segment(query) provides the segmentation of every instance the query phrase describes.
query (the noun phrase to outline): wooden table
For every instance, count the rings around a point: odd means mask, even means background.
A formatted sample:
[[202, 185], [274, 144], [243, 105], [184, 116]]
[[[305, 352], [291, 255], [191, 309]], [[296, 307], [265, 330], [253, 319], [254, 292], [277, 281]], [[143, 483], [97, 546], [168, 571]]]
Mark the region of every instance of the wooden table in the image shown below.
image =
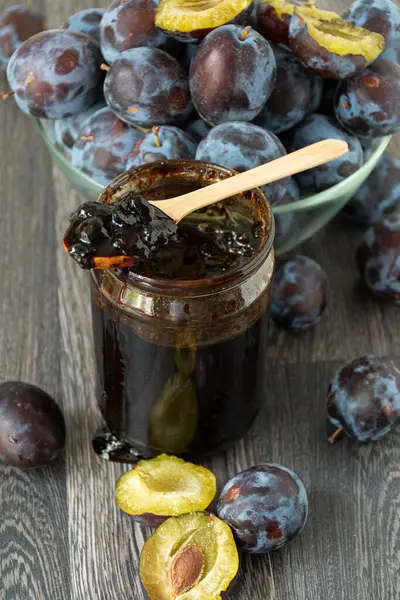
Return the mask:
[[[143, 600], [138, 574], [138, 555], [149, 531], [133, 523], [116, 508], [113, 497], [114, 482], [124, 467], [99, 460], [91, 451], [91, 435], [99, 420], [95, 396], [86, 279], [66, 256], [59, 241], [69, 214], [80, 201], [53, 165], [33, 121], [22, 115], [11, 101], [0, 107], [0, 174], [3, 216], [0, 221], [0, 332], [0, 380], [22, 379], [44, 387], [63, 406], [68, 430], [68, 444], [64, 459], [51, 469], [26, 471], [0, 466], [0, 600]], [[324, 265], [333, 284], [329, 311], [317, 328], [297, 338], [283, 333], [273, 338], [265, 368], [269, 384], [268, 403], [249, 435], [235, 449], [206, 463], [217, 474], [220, 485], [240, 470], [263, 461], [274, 461], [294, 469], [303, 479], [309, 492], [310, 516], [304, 532], [291, 546], [275, 554], [243, 559], [240, 582], [231, 597], [237, 600], [400, 600], [400, 436], [397, 431], [378, 443], [363, 447], [346, 440], [330, 448], [325, 437], [325, 398], [328, 381], [340, 363], [367, 351], [394, 358], [400, 364], [400, 309], [375, 300], [360, 285], [354, 262], [354, 248], [361, 231], [338, 219], [303, 247], [304, 252]], [[92, 5], [91, 0], [45, 0], [35, 3], [45, 10], [52, 25], [60, 24], [75, 10]], [[0, 10], [12, 3], [0, 0]], [[335, 8], [348, 2], [335, 0]], [[0, 87], [7, 87], [4, 77]]]

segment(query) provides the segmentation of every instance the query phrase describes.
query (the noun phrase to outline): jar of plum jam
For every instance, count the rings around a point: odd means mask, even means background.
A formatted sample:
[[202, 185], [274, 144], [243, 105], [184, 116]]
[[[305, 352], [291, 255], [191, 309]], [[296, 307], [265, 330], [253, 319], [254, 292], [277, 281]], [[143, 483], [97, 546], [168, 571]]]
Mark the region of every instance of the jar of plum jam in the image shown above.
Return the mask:
[[[254, 420], [265, 397], [263, 392], [271, 285], [274, 267], [273, 237], [274, 227], [271, 210], [262, 192], [257, 189], [188, 215], [179, 225], [176, 235], [150, 259], [137, 262], [133, 268], [118, 270], [93, 270], [91, 278], [92, 313], [100, 405], [107, 427], [94, 438], [94, 449], [105, 458], [132, 463], [139, 457], [147, 458], [163, 453], [199, 458], [226, 448], [244, 436]], [[148, 200], [167, 199], [210, 184], [235, 174], [231, 170], [198, 161], [175, 160], [149, 164], [127, 172], [115, 179], [99, 198], [100, 202], [114, 202], [129, 190], [141, 194]]]

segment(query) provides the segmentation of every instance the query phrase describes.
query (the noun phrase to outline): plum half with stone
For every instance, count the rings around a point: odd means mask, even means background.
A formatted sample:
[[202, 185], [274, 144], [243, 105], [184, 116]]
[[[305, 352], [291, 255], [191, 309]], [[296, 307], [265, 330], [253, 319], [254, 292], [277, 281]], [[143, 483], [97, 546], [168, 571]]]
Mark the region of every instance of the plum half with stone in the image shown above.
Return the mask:
[[332, 444], [343, 430], [351, 438], [361, 442], [367, 442], [379, 440], [400, 423], [400, 372], [392, 361], [382, 359], [371, 354], [361, 356], [346, 363], [340, 368], [330, 383], [328, 391], [327, 409], [330, 421], [337, 428], [329, 440]]
[[103, 76], [100, 66], [102, 61], [100, 46], [95, 40], [82, 33], [60, 29], [58, 30], [49, 30], [36, 34], [23, 43], [12, 56], [7, 66], [7, 78], [17, 104], [22, 111], [28, 115], [41, 118], [60, 119], [77, 114], [87, 109], [99, 98]]
[[372, 225], [365, 233], [356, 253], [356, 258], [359, 270], [365, 284], [374, 294], [395, 304], [400, 305], [400, 210], [399, 208], [382, 220]]
[[271, 305], [271, 317], [276, 325], [295, 332], [302, 332], [316, 325], [319, 321], [327, 306], [328, 300], [328, 278], [321, 266], [313, 260], [305, 256], [297, 255], [282, 263], [277, 269], [274, 280]]
[[296, 8], [290, 22], [289, 35], [289, 45], [295, 55], [303, 64], [323, 77], [338, 79], [343, 79], [354, 76], [362, 71], [382, 53], [386, 44], [382, 35], [352, 25], [343, 19], [337, 13], [304, 6]]
[[394, 0], [355, 0], [344, 16], [346, 20], [355, 25], [380, 34], [385, 38], [385, 49], [381, 57], [396, 64], [400, 64], [400, 7]]
[[292, 15], [293, 16], [296, 6], [315, 6], [315, 0], [260, 0], [257, 9], [257, 17], [258, 31], [267, 39], [277, 44], [289, 45], [289, 26]]
[[256, 117], [267, 101], [274, 87], [276, 75], [276, 63], [274, 54], [270, 45], [260, 34], [248, 27], [242, 27], [235, 25], [226, 25], [210, 33], [201, 44], [191, 63], [189, 76], [191, 96], [198, 113], [210, 126], [232, 121], [250, 121]]
[[365, 138], [372, 137], [379, 137], [395, 133], [400, 130], [400, 66], [383, 59], [379, 59], [357, 76], [349, 80], [341, 82], [338, 88], [335, 105], [335, 115], [341, 126], [354, 135]]
[[55, 400], [44, 391], [36, 386], [18, 381], [11, 381], [0, 384], [0, 459], [10, 465], [22, 468], [39, 468], [49, 465], [58, 459], [64, 447], [66, 438], [66, 429], [63, 415]]
[[217, 515], [231, 527], [235, 538], [241, 550], [252, 553], [263, 553], [272, 551], [280, 548], [288, 543], [301, 532], [306, 522], [308, 511], [308, 502], [306, 490], [300, 478], [292, 471], [284, 467], [274, 464], [262, 464], [250, 468], [233, 477], [224, 487], [219, 498], [217, 509]]
[[8, 8], [0, 15], [0, 67], [5, 68], [16, 49], [26, 40], [47, 28], [46, 19], [42, 14], [22, 5], [16, 5]]
[[220, 600], [236, 578], [239, 567], [239, 557], [235, 541], [228, 525], [213, 515], [202, 512], [196, 512], [165, 520], [145, 543], [140, 558], [140, 577], [150, 600], [170, 600], [179, 597], [195, 600]]
[[253, 0], [204, 0], [192, 2], [185, 0], [161, 0], [156, 11], [156, 26], [162, 30], [168, 35], [180, 41], [190, 43], [200, 41], [214, 29], [230, 23], [237, 24], [247, 23], [253, 7]]
[[188, 133], [176, 127], [170, 126], [156, 126], [137, 141], [134, 148], [129, 157], [127, 164], [127, 169], [152, 162], [174, 159], [192, 159], [195, 155], [197, 144]]
[[107, 103], [120, 119], [128, 124], [144, 127], [150, 127], [154, 125], [172, 124], [189, 116], [192, 109], [189, 90], [188, 78], [183, 68], [176, 59], [160, 49], [154, 48], [140, 47], [127, 50], [118, 56], [113, 62], [107, 73], [104, 85], [104, 94]]
[[185, 461], [175, 457], [164, 454], [152, 459], [139, 461], [134, 469], [123, 474], [116, 483], [115, 498], [120, 509], [132, 516], [134, 520], [152, 527], [156, 527], [170, 517], [176, 517], [188, 513], [206, 510], [212, 502], [216, 493], [216, 480], [214, 474], [206, 468]]

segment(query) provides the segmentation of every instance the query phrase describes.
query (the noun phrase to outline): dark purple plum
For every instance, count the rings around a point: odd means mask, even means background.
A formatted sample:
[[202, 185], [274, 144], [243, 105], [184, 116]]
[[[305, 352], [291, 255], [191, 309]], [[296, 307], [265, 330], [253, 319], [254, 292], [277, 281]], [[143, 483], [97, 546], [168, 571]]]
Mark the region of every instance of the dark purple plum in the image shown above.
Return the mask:
[[350, 80], [343, 82], [339, 85], [335, 105], [335, 114], [340, 124], [351, 133], [360, 137], [378, 137], [394, 133], [400, 130], [400, 66], [385, 60], [379, 59], [362, 73]]
[[322, 93], [322, 79], [305, 69], [289, 50], [280, 45], [273, 47], [277, 65], [277, 77], [275, 86], [268, 100], [256, 118], [255, 123], [277, 134], [285, 131], [291, 128], [301, 121], [304, 117], [319, 105]]
[[38, 468], [46, 466], [58, 459], [65, 445], [66, 433], [64, 418], [60, 409], [54, 400], [43, 390], [33, 385], [18, 381], [11, 381], [0, 384], [0, 459], [8, 464], [22, 468]]
[[172, 124], [189, 115], [192, 109], [187, 76], [182, 66], [171, 56], [165, 52], [156, 48], [134, 48], [124, 52], [114, 60], [106, 76], [104, 87], [104, 92], [107, 103], [117, 115], [121, 119], [129, 124], [149, 127], [156, 125]]
[[271, 46], [260, 34], [248, 27], [242, 27], [235, 25], [226, 25], [213, 31], [204, 39], [191, 63], [190, 72], [190, 89], [194, 105], [199, 115], [211, 125], [234, 121], [250, 121], [256, 117], [271, 94], [276, 79], [276, 62]]
[[381, 57], [396, 64], [400, 64], [400, 8], [393, 0], [356, 0], [351, 6], [344, 16], [349, 22], [359, 27], [363, 27], [371, 31], [381, 34], [385, 40], [385, 49]]
[[400, 372], [391, 361], [379, 358], [372, 354], [361, 356], [346, 363], [338, 371], [330, 383], [328, 391], [327, 408], [330, 421], [338, 429], [330, 438], [331, 442], [335, 441], [342, 430], [350, 437], [360, 442], [367, 442], [379, 440], [400, 423]]
[[301, 532], [306, 522], [308, 511], [308, 500], [306, 490], [300, 478], [292, 471], [284, 467], [273, 464], [262, 464], [250, 468], [233, 477], [225, 486], [222, 491], [217, 506], [217, 515], [230, 526], [240, 549], [250, 553], [266, 553], [280, 548], [288, 543]]
[[160, 0], [156, 13], [156, 25], [168, 35], [177, 40], [187, 43], [197, 43], [202, 40], [212, 31], [228, 24], [244, 25], [249, 22], [253, 6], [253, 0], [196, 0], [192, 3], [185, 0]]
[[91, 115], [82, 126], [72, 150], [72, 164], [87, 174], [100, 184], [106, 185], [119, 174], [125, 171], [128, 158], [133, 149], [136, 142], [142, 137], [143, 133], [129, 127], [124, 123], [107, 107]]
[[110, 64], [124, 51], [133, 48], [149, 46], [169, 50], [173, 45], [173, 41], [168, 39], [166, 35], [159, 29], [155, 25], [155, 14], [158, 3], [158, 0], [115, 0], [104, 14], [101, 24], [101, 44], [102, 52], [106, 61]]
[[170, 126], [153, 127], [152, 131], [147, 133], [140, 139], [136, 142], [135, 146], [128, 159], [127, 168], [136, 167], [148, 163], [173, 159], [193, 159], [196, 153], [197, 143], [193, 140], [189, 134], [176, 127]]
[[85, 111], [74, 116], [54, 121], [54, 135], [56, 144], [67, 156], [72, 157], [72, 149], [76, 141], [77, 141], [80, 130], [85, 121], [93, 114], [99, 110], [103, 109], [106, 106], [104, 101], [100, 101], [95, 104]]
[[288, 259], [278, 266], [275, 275], [272, 294], [271, 307], [271, 317], [276, 325], [295, 332], [301, 332], [313, 327], [318, 323], [328, 304], [329, 283], [326, 273], [319, 264], [305, 256], [298, 255]]
[[342, 130], [338, 125], [334, 119], [320, 114], [312, 114], [307, 117], [294, 129], [290, 146], [291, 151], [295, 151], [311, 144], [327, 139], [338, 139], [347, 142], [349, 147], [349, 151], [341, 157], [324, 165], [319, 166], [299, 174], [295, 178], [303, 191], [315, 192], [324, 190], [342, 181], [360, 168], [363, 163], [363, 151], [360, 141], [354, 136]]
[[370, 224], [381, 220], [395, 209], [400, 206], [400, 160], [391, 154], [387, 153], [380, 160], [372, 173], [363, 185], [361, 186], [352, 199], [343, 209], [344, 214], [356, 222], [363, 224]]
[[61, 29], [45, 31], [32, 36], [19, 47], [8, 63], [7, 76], [17, 104], [23, 112], [34, 117], [58, 119], [75, 115], [87, 109], [99, 98], [103, 79], [103, 73], [100, 68], [102, 58], [99, 44], [85, 34]]
[[324, 78], [343, 79], [354, 76], [362, 71], [378, 57], [383, 51], [385, 44], [384, 38], [379, 34], [353, 26], [334, 12], [321, 10], [315, 7], [299, 6], [295, 10], [290, 22], [289, 31], [289, 45], [296, 57], [302, 62], [304, 66], [313, 70]]
[[[212, 128], [206, 138], [201, 141], [196, 152], [196, 159], [215, 163], [242, 172], [272, 161], [286, 154], [284, 147], [278, 138], [272, 133], [252, 123], [240, 122], [231, 122], [222, 124]], [[277, 200], [277, 192], [282, 182], [263, 186], [262, 189], [272, 206]]]
[[6, 68], [11, 57], [16, 50], [25, 40], [47, 28], [46, 19], [44, 15], [22, 5], [18, 5], [10, 7], [4, 11], [0, 17], [0, 67]]
[[365, 233], [356, 253], [356, 257], [360, 273], [367, 287], [375, 294], [380, 297], [400, 305], [400, 210], [396, 210], [384, 219], [371, 226]]
[[63, 28], [70, 30], [84, 33], [92, 37], [98, 42], [100, 42], [100, 23], [105, 12], [105, 9], [95, 8], [90, 8], [79, 11], [70, 17], [63, 26]]
[[295, 8], [302, 5], [311, 6], [315, 6], [315, 0], [260, 0], [257, 11], [257, 17], [258, 31], [267, 39], [277, 44], [285, 44], [287, 47], [289, 43], [289, 27], [290, 21], [294, 13]]
[[[275, 226], [275, 230], [274, 245], [276, 250], [280, 251], [283, 246], [292, 239], [297, 229], [298, 221], [295, 211], [291, 211], [280, 214], [274, 214]], [[288, 183], [277, 186], [275, 196], [274, 208], [275, 207], [283, 206], [300, 200], [301, 194], [299, 189], [295, 181], [291, 179]]]
[[187, 122], [184, 126], [184, 130], [190, 135], [198, 142], [199, 142], [207, 136], [210, 130], [210, 126], [206, 122], [200, 118], [196, 118]]

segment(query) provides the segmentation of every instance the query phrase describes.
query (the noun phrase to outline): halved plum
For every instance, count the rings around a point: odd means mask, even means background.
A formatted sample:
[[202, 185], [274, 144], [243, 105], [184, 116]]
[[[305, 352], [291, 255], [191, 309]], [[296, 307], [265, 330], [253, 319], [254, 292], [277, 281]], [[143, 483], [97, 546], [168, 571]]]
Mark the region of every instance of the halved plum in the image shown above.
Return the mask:
[[337, 79], [345, 79], [353, 76], [360, 72], [375, 60], [383, 51], [385, 47], [385, 42], [382, 35], [350, 24], [334, 12], [321, 10], [314, 7], [304, 7], [296, 7], [290, 22], [289, 33], [289, 44], [296, 57], [307, 67], [312, 69], [323, 77]]
[[227, 24], [242, 24], [246, 23], [253, 7], [253, 0], [161, 0], [157, 9], [155, 23], [166, 34], [183, 42], [199, 42], [212, 30]]
[[145, 543], [140, 558], [140, 578], [151, 600], [171, 600], [177, 597], [183, 597], [187, 600], [220, 600], [236, 577], [239, 567], [239, 558], [237, 548], [230, 527], [213, 515], [197, 512], [170, 519], [163, 523]]
[[213, 473], [204, 467], [193, 464], [173, 456], [169, 456], [164, 454], [152, 459], [139, 461], [135, 468], [123, 474], [117, 481], [115, 493], [116, 501], [121, 510], [133, 516], [135, 521], [154, 527], [165, 521], [169, 517], [182, 515], [195, 511], [203, 511], [209, 507], [216, 494], [216, 479]]
[[258, 31], [270, 41], [283, 44], [288, 45], [289, 41], [288, 35], [290, 20], [294, 13], [295, 7], [300, 5], [307, 6], [315, 6], [315, 0], [260, 0], [257, 9], [257, 19]]

